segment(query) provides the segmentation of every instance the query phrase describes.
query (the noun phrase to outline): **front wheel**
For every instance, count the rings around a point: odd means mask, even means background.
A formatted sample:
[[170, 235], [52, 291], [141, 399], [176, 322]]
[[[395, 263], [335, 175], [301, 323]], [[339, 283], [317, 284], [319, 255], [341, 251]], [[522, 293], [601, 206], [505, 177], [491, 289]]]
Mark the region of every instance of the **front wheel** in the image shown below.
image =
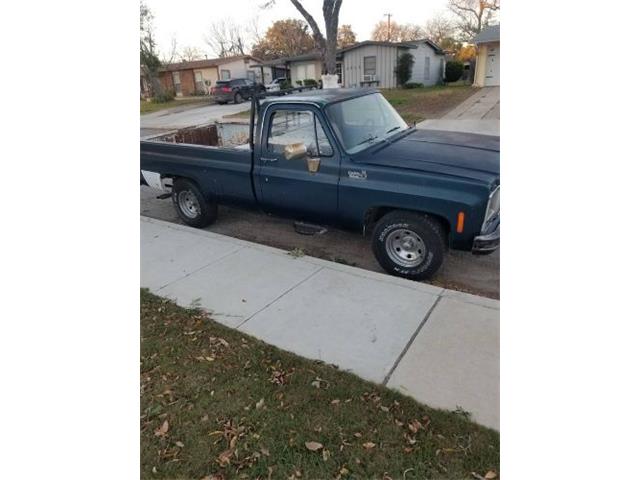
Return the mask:
[[173, 184], [173, 191], [172, 198], [175, 209], [182, 220], [187, 224], [193, 227], [202, 228], [212, 224], [215, 220], [217, 216], [217, 205], [213, 202], [209, 202], [194, 182], [186, 179], [176, 179]]
[[430, 278], [438, 271], [442, 264], [445, 250], [445, 233], [440, 223], [427, 216], [411, 212], [393, 211], [382, 217], [377, 223], [373, 231], [372, 248], [375, 256], [382, 268], [391, 274], [414, 280], [420, 280]]

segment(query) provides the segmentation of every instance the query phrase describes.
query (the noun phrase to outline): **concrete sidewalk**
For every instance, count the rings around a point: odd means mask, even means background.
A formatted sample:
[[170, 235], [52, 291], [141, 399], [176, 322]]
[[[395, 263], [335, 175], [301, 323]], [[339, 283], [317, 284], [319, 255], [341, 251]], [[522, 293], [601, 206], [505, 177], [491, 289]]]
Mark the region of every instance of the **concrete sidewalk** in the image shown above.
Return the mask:
[[210, 312], [216, 321], [245, 332], [288, 351], [336, 365], [361, 377], [396, 389], [430, 406], [452, 410], [460, 407], [471, 413], [474, 421], [499, 430], [499, 301], [466, 294], [306, 256], [297, 258], [281, 250], [189, 227], [141, 217], [141, 286], [185, 306], [198, 306]]
[[424, 120], [416, 125], [417, 128], [426, 129], [457, 131], [500, 136], [500, 87], [485, 87], [480, 89], [473, 95], [439, 119]]

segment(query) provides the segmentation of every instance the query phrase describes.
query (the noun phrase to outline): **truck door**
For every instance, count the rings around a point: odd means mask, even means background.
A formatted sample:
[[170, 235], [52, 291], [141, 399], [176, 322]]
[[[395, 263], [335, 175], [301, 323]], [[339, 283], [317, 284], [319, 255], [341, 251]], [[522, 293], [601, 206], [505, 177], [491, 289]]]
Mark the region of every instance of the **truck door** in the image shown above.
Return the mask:
[[271, 105], [265, 113], [263, 131], [260, 142], [260, 153], [257, 157], [257, 175], [256, 182], [260, 202], [265, 210], [289, 216], [309, 218], [321, 222], [331, 222], [337, 214], [338, 186], [340, 157], [323, 117], [315, 107], [291, 104]]

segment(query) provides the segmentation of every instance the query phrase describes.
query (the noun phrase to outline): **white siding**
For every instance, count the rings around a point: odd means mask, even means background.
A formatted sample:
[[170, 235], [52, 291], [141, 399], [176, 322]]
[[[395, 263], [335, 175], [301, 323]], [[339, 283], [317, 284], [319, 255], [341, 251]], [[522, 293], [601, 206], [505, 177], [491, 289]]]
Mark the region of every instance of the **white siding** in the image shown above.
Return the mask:
[[397, 85], [395, 72], [394, 71], [397, 64], [398, 48], [393, 46], [368, 45], [345, 52], [343, 58], [343, 83], [344, 87], [359, 87], [363, 79], [364, 57], [371, 56], [376, 56], [376, 71], [377, 79], [381, 88], [393, 88]]
[[[444, 56], [442, 55], [436, 54], [432, 47], [425, 43], [415, 43], [418, 48], [409, 50], [414, 58], [414, 62], [411, 79], [408, 81], [413, 82], [421, 83], [427, 86], [436, 85], [442, 77], [443, 73], [442, 66]], [[428, 70], [429, 74], [429, 78], [425, 77], [426, 70], [425, 65], [427, 57], [429, 66]]]

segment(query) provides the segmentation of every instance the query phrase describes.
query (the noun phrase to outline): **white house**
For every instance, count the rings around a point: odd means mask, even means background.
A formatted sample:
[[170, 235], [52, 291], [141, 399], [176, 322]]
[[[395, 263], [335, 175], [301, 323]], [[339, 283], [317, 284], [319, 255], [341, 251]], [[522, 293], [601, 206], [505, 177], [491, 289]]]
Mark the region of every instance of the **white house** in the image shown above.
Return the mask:
[[482, 87], [485, 86], [500, 86], [500, 25], [489, 26], [479, 32], [477, 36], [473, 39], [473, 43], [477, 45], [477, 52], [476, 67], [474, 81], [474, 86]]
[[398, 86], [395, 71], [398, 59], [403, 53], [409, 53], [415, 58], [410, 81], [427, 85], [435, 85], [442, 79], [444, 60], [444, 51], [434, 43], [426, 39], [407, 42], [392, 42], [366, 41], [355, 44], [338, 51], [338, 71], [340, 78], [340, 83], [345, 87], [355, 87], [369, 85], [385, 88], [394, 88]]

